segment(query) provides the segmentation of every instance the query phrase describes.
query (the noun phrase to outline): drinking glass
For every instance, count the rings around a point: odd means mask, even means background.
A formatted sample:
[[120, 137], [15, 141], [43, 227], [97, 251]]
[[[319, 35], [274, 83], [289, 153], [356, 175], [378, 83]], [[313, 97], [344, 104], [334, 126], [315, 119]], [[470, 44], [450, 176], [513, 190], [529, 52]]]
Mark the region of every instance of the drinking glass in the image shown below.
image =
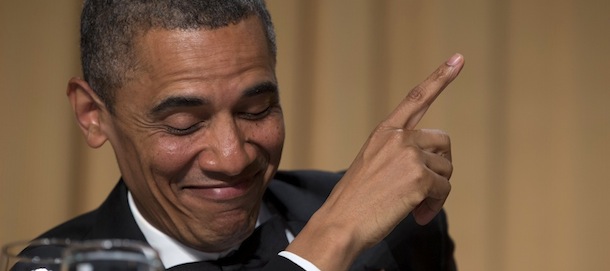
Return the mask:
[[71, 244], [70, 240], [60, 239], [36, 239], [38, 240], [12, 242], [2, 246], [0, 258], [0, 271], [60, 271], [60, 267], [63, 251]]
[[74, 243], [63, 252], [62, 271], [163, 271], [164, 269], [158, 255], [157, 251], [146, 244], [140, 242], [128, 240], [94, 240]]

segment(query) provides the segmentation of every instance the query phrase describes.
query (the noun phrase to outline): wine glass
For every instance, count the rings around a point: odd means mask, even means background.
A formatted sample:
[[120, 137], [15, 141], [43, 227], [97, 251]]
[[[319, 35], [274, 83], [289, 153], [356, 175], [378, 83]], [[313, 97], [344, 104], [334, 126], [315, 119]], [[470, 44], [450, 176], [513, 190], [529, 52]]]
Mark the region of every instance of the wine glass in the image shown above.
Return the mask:
[[0, 271], [60, 271], [60, 267], [63, 251], [71, 244], [70, 240], [64, 239], [39, 239], [28, 241], [18, 241], [6, 244], [2, 248], [0, 258]]
[[61, 271], [163, 271], [164, 268], [156, 250], [145, 244], [137, 241], [127, 240], [94, 240], [74, 243], [64, 251]]

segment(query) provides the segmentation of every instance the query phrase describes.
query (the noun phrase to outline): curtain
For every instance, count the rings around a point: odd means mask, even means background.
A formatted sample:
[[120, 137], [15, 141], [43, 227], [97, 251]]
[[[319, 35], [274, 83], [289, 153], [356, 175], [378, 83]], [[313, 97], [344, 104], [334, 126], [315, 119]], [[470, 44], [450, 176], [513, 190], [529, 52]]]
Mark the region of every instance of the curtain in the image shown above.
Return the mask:
[[[604, 248], [610, 243], [610, 217], [605, 207], [610, 206], [610, 170], [608, 164], [610, 131], [609, 90], [606, 82], [610, 72], [610, 8], [604, 0], [540, 0], [536, 1], [434, 0], [267, 0], [277, 29], [279, 50], [277, 72], [287, 128], [287, 137], [281, 168], [339, 170], [347, 168], [372, 130], [398, 103], [406, 93], [455, 52], [461, 52], [467, 61], [464, 70], [431, 107], [419, 127], [443, 129], [451, 135], [454, 164], [453, 189], [446, 205], [459, 268], [465, 270], [599, 270], [610, 268], [610, 258]], [[87, 147], [76, 125], [65, 95], [67, 78], [79, 75], [78, 28], [80, 1], [9, 0], [0, 2], [0, 165], [0, 244], [18, 239], [31, 238], [54, 225], [99, 205], [120, 176], [109, 144], [93, 151]]]

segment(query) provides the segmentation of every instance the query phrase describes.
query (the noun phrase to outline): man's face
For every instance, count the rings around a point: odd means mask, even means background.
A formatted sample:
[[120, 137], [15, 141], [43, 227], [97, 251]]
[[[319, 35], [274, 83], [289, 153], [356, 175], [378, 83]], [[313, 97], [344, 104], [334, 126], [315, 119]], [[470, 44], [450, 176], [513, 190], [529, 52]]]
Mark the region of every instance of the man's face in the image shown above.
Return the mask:
[[263, 194], [279, 163], [284, 139], [284, 128], [274, 69], [275, 62], [269, 50], [262, 25], [257, 17], [251, 16], [237, 24], [214, 30], [169, 30], [153, 29], [136, 40], [138, 67], [125, 85], [116, 92], [116, 115], [105, 118], [109, 139], [115, 151], [120, 169], [139, 209], [147, 220], [163, 232], [192, 247], [206, 251], [221, 251], [236, 245], [247, 237], [254, 228]]

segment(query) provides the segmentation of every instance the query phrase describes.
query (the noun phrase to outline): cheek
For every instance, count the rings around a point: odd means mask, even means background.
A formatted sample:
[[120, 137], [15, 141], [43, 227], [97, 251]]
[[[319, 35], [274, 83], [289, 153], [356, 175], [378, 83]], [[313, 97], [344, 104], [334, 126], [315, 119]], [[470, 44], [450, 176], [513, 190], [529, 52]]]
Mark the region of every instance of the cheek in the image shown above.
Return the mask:
[[166, 137], [164, 138], [160, 138], [157, 143], [148, 145], [150, 146], [154, 146], [150, 153], [152, 155], [149, 158], [151, 162], [151, 170], [157, 174], [165, 177], [166, 178], [175, 178], [178, 173], [183, 171], [192, 160], [195, 155], [196, 150], [190, 142], [189, 140], [178, 140], [181, 138], [171, 137]]
[[253, 129], [252, 136], [253, 141], [266, 151], [270, 157], [271, 163], [277, 165], [281, 156], [284, 140], [285, 135], [285, 131], [283, 122], [281, 118], [267, 123], [260, 124], [255, 124], [255, 129]]
[[281, 152], [283, 147], [285, 136], [285, 129], [282, 121], [281, 123], [277, 125], [276, 129], [274, 130], [275, 132], [271, 137], [270, 135], [270, 139], [273, 143], [273, 147], [281, 156]]

